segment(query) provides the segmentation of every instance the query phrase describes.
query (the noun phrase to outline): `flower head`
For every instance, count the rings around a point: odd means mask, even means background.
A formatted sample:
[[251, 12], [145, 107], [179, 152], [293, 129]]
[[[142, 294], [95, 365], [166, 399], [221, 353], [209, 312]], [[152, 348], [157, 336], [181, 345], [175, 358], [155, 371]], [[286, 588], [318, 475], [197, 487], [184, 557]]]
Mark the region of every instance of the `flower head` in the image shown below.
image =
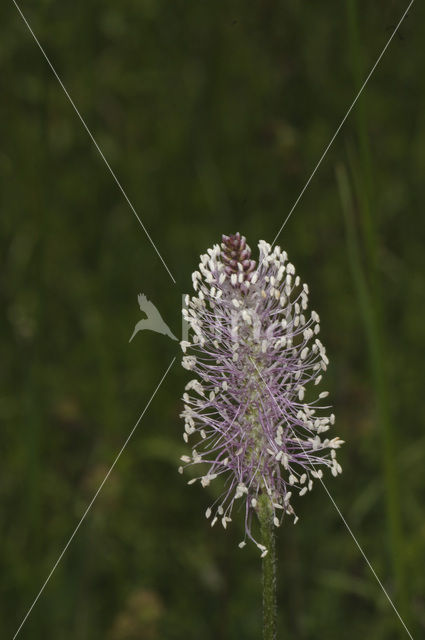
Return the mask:
[[310, 393], [307, 387], [318, 385], [328, 364], [325, 349], [319, 338], [319, 315], [314, 311], [308, 313], [308, 286], [300, 281], [285, 252], [260, 240], [258, 265], [251, 257], [251, 251], [244, 237], [238, 234], [222, 237], [222, 245], [216, 245], [201, 257], [199, 268], [192, 276], [195, 295], [186, 297], [183, 313], [191, 328], [190, 340], [182, 342], [183, 366], [198, 375], [185, 386], [183, 418], [185, 422], [184, 441], [194, 440], [191, 455], [181, 456], [185, 466], [200, 465], [201, 475], [190, 480], [189, 484], [199, 481], [204, 488], [220, 475], [225, 480], [223, 495], [205, 511], [213, 526], [219, 519], [225, 529], [230, 521], [235, 501], [244, 505], [245, 514], [245, 536], [253, 540], [264, 554], [268, 551], [254, 539], [251, 529], [252, 516], [258, 508], [259, 498], [267, 497], [275, 526], [279, 526], [286, 513], [297, 519], [291, 502], [295, 494], [303, 495], [312, 489], [314, 480], [322, 478], [322, 467], [329, 468], [334, 477], [343, 470], [336, 459], [336, 450], [343, 442], [338, 438], [321, 438], [335, 422], [334, 414], [322, 415], [329, 407], [320, 405], [328, 392]]

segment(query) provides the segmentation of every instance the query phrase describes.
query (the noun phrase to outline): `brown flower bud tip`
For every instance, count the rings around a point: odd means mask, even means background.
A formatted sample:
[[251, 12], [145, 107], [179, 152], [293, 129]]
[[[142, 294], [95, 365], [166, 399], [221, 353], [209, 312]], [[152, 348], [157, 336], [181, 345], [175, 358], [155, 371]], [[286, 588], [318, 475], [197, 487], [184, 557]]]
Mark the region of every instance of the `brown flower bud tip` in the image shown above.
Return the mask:
[[[243, 273], [243, 282], [250, 281], [252, 273], [256, 267], [256, 262], [251, 259], [251, 250], [246, 242], [246, 238], [238, 232], [230, 236], [222, 235], [221, 256], [222, 260], [225, 265], [225, 272], [229, 275]], [[239, 277], [237, 287], [241, 284]]]

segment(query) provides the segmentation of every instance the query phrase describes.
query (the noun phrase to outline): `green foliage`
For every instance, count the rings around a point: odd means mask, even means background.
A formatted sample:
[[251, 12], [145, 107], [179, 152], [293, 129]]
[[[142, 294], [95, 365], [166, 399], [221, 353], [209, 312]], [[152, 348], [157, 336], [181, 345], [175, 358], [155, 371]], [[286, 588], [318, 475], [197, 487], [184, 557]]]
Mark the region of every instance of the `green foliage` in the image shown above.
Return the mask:
[[[1, 485], [0, 636], [12, 637], [176, 351], [176, 343], [156, 333], [140, 332], [129, 346], [128, 339], [140, 315], [136, 295], [141, 291], [155, 303], [174, 333], [180, 335], [181, 293], [189, 290], [198, 255], [225, 233], [243, 232], [254, 249], [258, 238], [273, 239], [405, 7], [395, 2], [229, 2], [137, 0], [73, 2], [27, 0], [21, 7], [178, 283], [174, 285], [11, 2], [3, 6], [0, 24], [1, 100], [1, 318], [0, 412], [2, 451]], [[398, 581], [386, 505], [391, 478], [382, 463], [379, 406], [362, 306], [358, 301], [335, 166], [343, 167], [350, 186], [350, 222], [358, 240], [356, 259], [379, 317], [379, 335], [387, 388], [385, 407], [393, 426], [394, 475], [399, 481], [398, 511], [403, 531], [403, 562], [408, 585], [406, 618], [414, 636], [419, 638], [425, 626], [424, 434], [425, 408], [422, 401], [425, 299], [424, 294], [424, 216], [425, 130], [422, 116], [425, 91], [422, 69], [424, 7], [416, 2], [406, 21], [279, 238], [311, 290], [312, 304], [321, 314], [323, 339], [331, 361], [325, 387], [331, 391], [340, 435], [347, 443], [342, 452], [343, 475], [329, 488], [390, 594], [396, 595]], [[175, 364], [21, 632], [21, 638], [105, 639], [109, 640], [254, 639], [261, 637], [261, 563], [256, 549], [237, 549], [243, 523], [236, 516], [229, 530], [211, 529], [204, 517], [206, 494], [177, 474], [178, 458], [183, 451], [180, 393], [189, 376]], [[380, 640], [407, 637], [324, 492], [319, 487], [299, 504], [300, 521], [278, 531], [278, 627], [281, 638], [349, 640], [363, 636]]]

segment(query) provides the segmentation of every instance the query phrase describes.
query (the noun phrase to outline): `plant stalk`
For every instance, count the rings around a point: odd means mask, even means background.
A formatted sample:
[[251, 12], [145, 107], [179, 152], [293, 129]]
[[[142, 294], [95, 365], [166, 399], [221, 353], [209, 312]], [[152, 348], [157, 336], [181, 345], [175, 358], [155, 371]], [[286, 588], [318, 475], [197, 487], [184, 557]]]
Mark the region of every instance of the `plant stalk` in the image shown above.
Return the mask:
[[277, 616], [276, 597], [276, 558], [275, 539], [273, 519], [273, 514], [267, 494], [263, 494], [259, 499], [258, 517], [259, 517], [262, 544], [269, 550], [262, 560], [262, 577], [263, 599], [263, 640], [276, 640], [276, 620]]

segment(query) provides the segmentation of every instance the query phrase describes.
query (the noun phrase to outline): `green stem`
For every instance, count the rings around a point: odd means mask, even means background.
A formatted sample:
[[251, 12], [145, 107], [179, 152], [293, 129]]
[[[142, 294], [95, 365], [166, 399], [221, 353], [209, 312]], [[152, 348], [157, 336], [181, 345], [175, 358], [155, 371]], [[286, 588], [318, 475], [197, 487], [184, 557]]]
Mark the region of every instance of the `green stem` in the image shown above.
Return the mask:
[[276, 640], [276, 619], [277, 615], [276, 600], [276, 560], [275, 539], [273, 519], [273, 514], [267, 494], [263, 494], [259, 499], [258, 517], [259, 517], [262, 544], [269, 550], [262, 560], [263, 578], [263, 640]]

